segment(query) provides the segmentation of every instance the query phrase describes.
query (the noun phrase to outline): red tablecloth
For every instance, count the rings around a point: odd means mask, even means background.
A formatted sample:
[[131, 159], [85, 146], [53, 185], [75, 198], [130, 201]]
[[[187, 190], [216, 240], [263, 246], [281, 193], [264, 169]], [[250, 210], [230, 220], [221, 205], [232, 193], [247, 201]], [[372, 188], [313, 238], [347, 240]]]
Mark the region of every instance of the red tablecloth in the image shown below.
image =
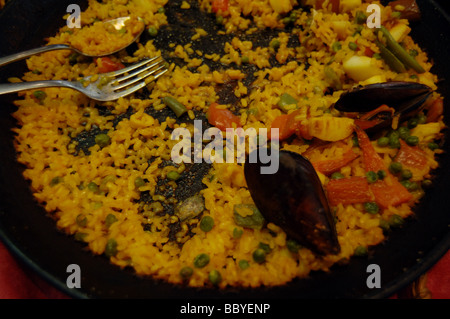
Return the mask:
[[[64, 299], [68, 298], [67, 296], [48, 284], [36, 275], [19, 264], [2, 243], [0, 243], [0, 299]], [[426, 275], [426, 286], [430, 293], [432, 299], [450, 299], [450, 250]], [[393, 298], [399, 298], [396, 294]], [[403, 297], [405, 293], [400, 296]]]

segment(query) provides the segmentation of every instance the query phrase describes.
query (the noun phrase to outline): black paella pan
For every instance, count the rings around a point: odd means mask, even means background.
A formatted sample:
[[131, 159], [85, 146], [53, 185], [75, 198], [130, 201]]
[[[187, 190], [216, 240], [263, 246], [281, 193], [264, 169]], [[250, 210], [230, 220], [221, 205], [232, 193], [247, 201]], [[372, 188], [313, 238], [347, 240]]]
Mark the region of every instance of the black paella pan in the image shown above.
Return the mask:
[[[164, 282], [135, 276], [131, 271], [119, 269], [102, 256], [94, 256], [79, 243], [57, 230], [53, 220], [47, 217], [45, 210], [34, 200], [27, 181], [22, 176], [23, 167], [16, 162], [11, 129], [16, 124], [10, 114], [16, 109], [12, 103], [14, 95], [0, 97], [0, 238], [18, 259], [56, 287], [72, 297], [81, 298], [249, 298], [387, 298], [412, 282], [424, 273], [446, 253], [450, 246], [450, 207], [448, 201], [450, 186], [450, 161], [448, 140], [443, 146], [444, 152], [439, 158], [440, 167], [435, 171], [434, 185], [415, 209], [415, 216], [408, 219], [401, 230], [390, 233], [386, 242], [374, 248], [369, 258], [353, 259], [349, 264], [333, 266], [330, 273], [314, 273], [307, 279], [295, 280], [284, 286], [272, 288], [242, 289], [232, 289], [221, 291], [174, 286]], [[10, 54], [43, 45], [45, 37], [53, 35], [65, 22], [61, 17], [65, 14], [67, 6], [72, 3], [79, 3], [82, 8], [86, 6], [86, 2], [70, 0], [11, 0], [0, 14], [0, 56]], [[412, 25], [412, 37], [428, 54], [435, 64], [432, 70], [441, 80], [438, 91], [445, 97], [445, 120], [450, 119], [450, 83], [447, 79], [450, 72], [448, 57], [450, 50], [450, 20], [433, 0], [417, 0], [422, 12], [422, 19]], [[78, 264], [82, 270], [82, 288], [67, 288], [67, 266], [74, 263]], [[367, 288], [367, 267], [371, 264], [378, 264], [382, 272], [380, 288]], [[0, 69], [0, 80], [5, 83], [8, 77], [21, 75], [25, 70], [25, 63], [19, 62]], [[180, 36], [194, 19], [173, 20], [180, 15], [174, 10], [171, 23], [177, 24], [176, 30]], [[212, 49], [215, 43], [204, 43]], [[166, 41], [162, 37], [159, 42], [163, 46]], [[161, 37], [171, 36], [163, 31]], [[222, 97], [226, 99], [226, 87]]]

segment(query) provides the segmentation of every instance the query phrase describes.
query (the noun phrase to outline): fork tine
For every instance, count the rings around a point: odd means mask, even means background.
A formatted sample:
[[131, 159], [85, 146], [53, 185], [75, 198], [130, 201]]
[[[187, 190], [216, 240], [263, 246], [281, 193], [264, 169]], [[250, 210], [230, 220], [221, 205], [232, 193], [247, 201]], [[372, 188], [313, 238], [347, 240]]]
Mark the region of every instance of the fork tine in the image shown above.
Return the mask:
[[[164, 62], [162, 59], [158, 61], [145, 66], [145, 68], [140, 68], [133, 72], [127, 75], [120, 77], [116, 78], [113, 83], [118, 83], [126, 80], [153, 68]], [[143, 67], [145, 64], [141, 66]], [[150, 61], [149, 61], [147, 62], [152, 62]]]
[[127, 67], [116, 71], [111, 72], [104, 74], [107, 76], [114, 77], [134, 70], [141, 67], [147, 63], [151, 62], [159, 58], [159, 56], [154, 57], [145, 59], [144, 59], [135, 64], [133, 64]]
[[161, 70], [165, 68], [164, 65], [160, 65], [160, 66], [154, 69], [144, 72], [140, 72], [132, 79], [126, 82], [124, 82], [118, 85], [113, 85], [112, 87], [114, 91], [116, 91], [128, 86], [129, 86], [139, 81], [144, 81], [147, 77], [152, 75]]
[[125, 90], [119, 92], [115, 92], [114, 96], [117, 98], [128, 95], [142, 88], [151, 82], [154, 81], [161, 76], [167, 72], [168, 70], [169, 69], [165, 68], [157, 74], [152, 76], [152, 79], [149, 81], [144, 80], [148, 77], [148, 76], [141, 78], [142, 82]]

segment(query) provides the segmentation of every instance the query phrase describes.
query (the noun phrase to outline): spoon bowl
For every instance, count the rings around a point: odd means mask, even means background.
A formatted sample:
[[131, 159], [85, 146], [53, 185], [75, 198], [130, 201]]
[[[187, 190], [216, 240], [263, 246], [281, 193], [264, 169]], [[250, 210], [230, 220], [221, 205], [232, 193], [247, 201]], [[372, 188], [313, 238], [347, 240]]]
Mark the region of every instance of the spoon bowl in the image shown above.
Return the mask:
[[[71, 50], [81, 55], [88, 57], [102, 57], [114, 54], [124, 49], [137, 40], [144, 30], [145, 29], [145, 25], [141, 19], [137, 17], [139, 25], [134, 30], [133, 36], [125, 43], [118, 47], [106, 52], [97, 52], [93, 53], [84, 51], [76, 46], [65, 44], [53, 44], [25, 51], [0, 58], [0, 67], [29, 57], [34, 55], [56, 50]], [[111, 29], [120, 32], [123, 30], [127, 31], [127, 21], [131, 21], [132, 17], [121, 17], [115, 19], [107, 20], [102, 22], [105, 29]]]

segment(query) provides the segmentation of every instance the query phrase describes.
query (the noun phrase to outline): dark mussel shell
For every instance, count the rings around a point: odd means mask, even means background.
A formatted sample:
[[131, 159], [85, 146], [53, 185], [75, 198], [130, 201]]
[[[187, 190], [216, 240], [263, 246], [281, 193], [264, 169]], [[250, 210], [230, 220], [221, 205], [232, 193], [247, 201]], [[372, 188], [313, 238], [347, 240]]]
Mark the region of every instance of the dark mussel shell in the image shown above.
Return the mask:
[[425, 107], [425, 103], [432, 93], [432, 89], [424, 84], [412, 82], [396, 81], [388, 82], [372, 84], [365, 86], [359, 86], [347, 92], [343, 93], [333, 107], [337, 110], [343, 112], [345, 116], [359, 118], [365, 114], [374, 110], [384, 104], [395, 110], [394, 114], [391, 112], [384, 112], [376, 113], [373, 118], [367, 119], [377, 123], [365, 130], [369, 134], [377, 134], [383, 129], [388, 128], [392, 125], [393, 118], [398, 117], [400, 122], [407, 120], [417, 114]]
[[340, 247], [338, 242], [334, 219], [331, 213], [326, 196], [319, 178], [312, 164], [304, 157], [297, 153], [281, 150], [279, 154], [279, 168], [275, 174], [261, 174], [261, 168], [263, 164], [259, 160], [254, 163], [247, 161], [244, 167], [245, 178], [251, 195], [256, 205], [266, 220], [272, 222], [283, 229], [287, 235], [302, 245], [321, 255], [328, 254], [336, 254], [340, 252]]
[[372, 111], [381, 105], [385, 104], [393, 108], [398, 112], [407, 112], [413, 109], [417, 109], [418, 105], [410, 102], [414, 99], [418, 101], [428, 96], [433, 92], [431, 88], [421, 83], [400, 81], [393, 81], [391, 82], [377, 83], [364, 86], [358, 86], [342, 94], [338, 101], [334, 105], [334, 109], [344, 112], [353, 112], [364, 113]]

